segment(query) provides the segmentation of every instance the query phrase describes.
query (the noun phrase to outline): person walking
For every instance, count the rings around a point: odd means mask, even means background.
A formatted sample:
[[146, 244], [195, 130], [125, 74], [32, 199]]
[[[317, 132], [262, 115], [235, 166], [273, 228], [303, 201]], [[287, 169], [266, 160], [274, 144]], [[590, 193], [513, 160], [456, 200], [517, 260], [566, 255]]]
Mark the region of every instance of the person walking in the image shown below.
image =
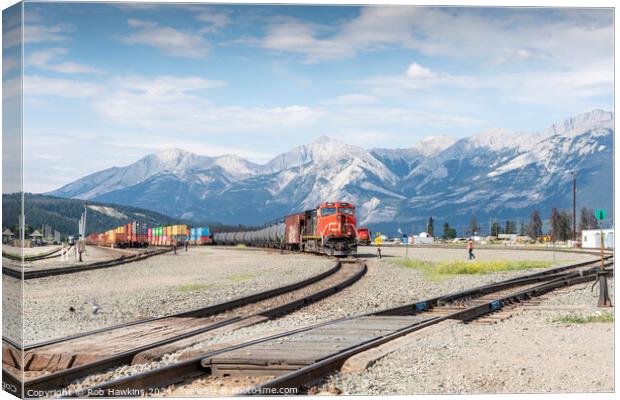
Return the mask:
[[473, 241], [471, 238], [468, 240], [467, 247], [469, 255], [469, 260], [475, 259], [476, 258], [473, 252], [474, 248]]

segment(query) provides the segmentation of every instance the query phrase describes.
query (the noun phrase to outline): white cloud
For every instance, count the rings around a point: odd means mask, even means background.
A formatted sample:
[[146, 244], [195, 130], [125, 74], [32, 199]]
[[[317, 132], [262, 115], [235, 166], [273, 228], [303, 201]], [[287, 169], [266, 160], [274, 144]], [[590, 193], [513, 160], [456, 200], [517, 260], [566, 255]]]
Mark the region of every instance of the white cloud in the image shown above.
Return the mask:
[[26, 43], [59, 42], [69, 40], [69, 37], [65, 34], [74, 30], [74, 28], [68, 25], [62, 25], [62, 24], [50, 26], [31, 24], [25, 24], [24, 29], [24, 39]]
[[13, 28], [3, 31], [3, 42], [2, 40], [3, 49], [7, 49], [22, 44], [22, 32], [24, 43], [35, 43], [58, 42], [66, 41], [70, 39], [66, 34], [75, 30], [73, 26], [64, 24], [52, 25], [45, 25], [30, 23], [27, 21], [22, 29], [21, 24]]
[[334, 98], [323, 101], [322, 104], [328, 105], [349, 106], [353, 106], [373, 104], [379, 102], [379, 99], [375, 96], [364, 94], [348, 94], [344, 95], [338, 96]]
[[293, 52], [307, 55], [307, 61], [314, 62], [321, 59], [335, 59], [352, 56], [356, 53], [348, 44], [334, 39], [321, 39], [317, 38], [320, 28], [316, 25], [297, 20], [289, 20], [285, 22], [280, 22], [270, 27], [268, 33], [260, 42], [262, 47], [273, 50]]
[[483, 121], [466, 116], [446, 114], [447, 113], [434, 113], [423, 110], [407, 108], [391, 107], [382, 107], [364, 108], [363, 107], [339, 110], [335, 117], [344, 121], [354, 121], [356, 125], [371, 125], [375, 124], [385, 126], [405, 126], [411, 129], [414, 127], [427, 126], [441, 128], [468, 127], [481, 125]]
[[85, 81], [51, 78], [34, 75], [25, 75], [23, 81], [23, 94], [25, 99], [38, 96], [52, 96], [64, 98], [86, 98], [94, 96], [101, 92], [103, 88], [100, 84]]
[[416, 50], [428, 56], [474, 59], [489, 63], [510, 65], [516, 62], [532, 62], [576, 66], [584, 60], [613, 62], [613, 17], [609, 10], [557, 10], [518, 9], [494, 10], [475, 8], [388, 6], [371, 6], [363, 8], [358, 16], [337, 26], [318, 26], [304, 21], [285, 19], [272, 24], [260, 43], [263, 47], [275, 50], [300, 54], [306, 57], [306, 61], [315, 61], [349, 58], [361, 52], [396, 47]]
[[420, 79], [428, 78], [432, 78], [437, 76], [437, 74], [429, 69], [422, 66], [414, 62], [408, 68], [405, 75], [409, 78]]
[[151, 131], [177, 133], [200, 133], [247, 132], [268, 131], [308, 126], [313, 124], [325, 114], [322, 110], [300, 105], [292, 105], [277, 107], [261, 107], [219, 106], [211, 104], [209, 100], [195, 92], [222, 87], [226, 82], [195, 77], [158, 76], [152, 79], [138, 76], [116, 77], [100, 82], [51, 78], [28, 74], [24, 79], [24, 98], [34, 101], [39, 96], [53, 96], [65, 98], [86, 98], [94, 109], [106, 119], [120, 126], [145, 129]]
[[[439, 71], [433, 71], [416, 63], [411, 64], [402, 75], [372, 77], [359, 82], [369, 88], [371, 93], [377, 96], [412, 99], [418, 96], [430, 96], [437, 101], [443, 97], [455, 98], [459, 93], [469, 93], [476, 96], [484, 90], [486, 99], [497, 98], [506, 101], [514, 101], [537, 105], [558, 105], [568, 107], [572, 109], [587, 108], [587, 103], [592, 97], [613, 94], [613, 64], [594, 64], [585, 62], [580, 65], [570, 68], [544, 68], [511, 72], [499, 72], [480, 75], [453, 75]], [[439, 89], [450, 90], [449, 94], [440, 92]]]
[[111, 80], [111, 84], [116, 87], [121, 89], [148, 93], [153, 95], [162, 94], [181, 93], [214, 88], [225, 86], [226, 82], [218, 80], [211, 80], [198, 77], [190, 77], [160, 76], [153, 79], [149, 79], [138, 76], [128, 76], [130, 77], [115, 78]]
[[265, 107], [215, 106], [205, 99], [183, 92], [175, 92], [157, 93], [148, 91], [136, 93], [125, 90], [118, 90], [112, 93], [95, 99], [93, 105], [98, 112], [108, 119], [122, 126], [136, 127], [152, 131], [176, 133], [211, 133], [268, 131], [276, 129], [291, 128], [312, 124], [322, 116], [322, 112], [305, 106]]
[[210, 25], [201, 29], [201, 33], [212, 33], [216, 32], [230, 24], [231, 20], [227, 14], [210, 11], [206, 11], [208, 12], [203, 12], [197, 15], [195, 19], [201, 22], [205, 22]]
[[104, 72], [96, 68], [86, 65], [73, 62], [51, 62], [54, 60], [67, 54], [68, 50], [64, 48], [50, 48], [29, 53], [26, 58], [26, 66], [34, 67], [45, 70], [69, 74], [100, 74]]
[[181, 57], [195, 59], [204, 58], [209, 54], [210, 47], [204, 38], [198, 33], [187, 31], [181, 31], [170, 27], [160, 26], [155, 22], [133, 19], [129, 19], [128, 24], [133, 28], [138, 30], [122, 38], [121, 41], [128, 44], [140, 44], [150, 46], [156, 48], [166, 55], [174, 57]]

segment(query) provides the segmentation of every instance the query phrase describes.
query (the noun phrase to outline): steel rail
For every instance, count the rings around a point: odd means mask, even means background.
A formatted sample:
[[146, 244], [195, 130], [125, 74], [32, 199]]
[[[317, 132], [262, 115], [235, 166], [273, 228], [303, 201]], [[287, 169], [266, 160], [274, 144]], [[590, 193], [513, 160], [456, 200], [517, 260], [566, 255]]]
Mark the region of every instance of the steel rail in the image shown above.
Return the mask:
[[[23, 257], [16, 255], [4, 252], [2, 252], [2, 257], [10, 259], [16, 261], [35, 261], [39, 260], [53, 258], [61, 256], [57, 253], [64, 249], [61, 246], [60, 248], [52, 250], [48, 252], [31, 256], [23, 256]], [[74, 246], [71, 245], [67, 248], [69, 249]]]
[[[71, 368], [28, 380], [24, 382], [24, 389], [26, 393], [38, 393], [60, 389], [75, 380], [93, 373], [131, 362], [133, 356], [146, 350], [157, 347], [247, 319], [258, 316], [264, 316], [268, 318], [272, 318], [294, 310], [333, 294], [352, 284], [358, 280], [366, 273], [367, 267], [362, 262], [362, 268], [350, 277], [327, 288], [282, 305], [267, 310], [263, 310], [248, 316], [241, 317], [237, 316], [184, 334], [150, 344], [88, 364]], [[273, 297], [318, 282], [342, 268], [339, 262], [337, 266], [319, 275], [288, 286], [274, 289], [241, 299], [247, 304]], [[202, 310], [195, 310], [177, 315], [197, 317], [201, 315]], [[218, 305], [216, 314], [223, 311], [222, 305]], [[242, 304], [234, 301], [223, 304], [236, 303], [235, 308]], [[268, 296], [264, 293], [272, 293]]]
[[246, 296], [242, 296], [231, 300], [201, 308], [164, 316], [143, 319], [115, 325], [47, 341], [37, 343], [23, 347], [26, 352], [40, 347], [63, 342], [79, 338], [126, 327], [151, 322], [168, 318], [196, 317], [207, 317], [230, 310], [292, 291], [317, 282], [337, 272], [341, 269], [341, 265], [337, 262], [333, 267], [321, 273], [299, 281], [290, 284], [259, 292]]
[[3, 275], [10, 276], [14, 278], [27, 280], [52, 276], [62, 275], [112, 267], [138, 261], [144, 260], [153, 256], [160, 255], [172, 251], [171, 249], [159, 249], [154, 251], [145, 253], [141, 253], [133, 255], [123, 255], [117, 258], [110, 260], [81, 265], [76, 265], [64, 267], [40, 269], [38, 270], [27, 270], [21, 271], [17, 269], [3, 266], [2, 271]]
[[[347, 359], [354, 355], [385, 343], [400, 337], [449, 319], [456, 319], [464, 321], [468, 321], [499, 310], [507, 303], [517, 302], [541, 295], [557, 288], [591, 281], [596, 278], [595, 272], [581, 276], [562, 278], [520, 291], [459, 311], [413, 324], [385, 336], [333, 355], [310, 365], [288, 373], [247, 390], [244, 394], [255, 394], [259, 395], [278, 394], [274, 389], [285, 388], [299, 388], [320, 378], [341, 367]], [[594, 268], [590, 271], [596, 272]]]
[[[579, 272], [567, 273], [561, 273], [568, 268], [576, 268], [597, 263], [597, 261], [590, 261], [556, 268], [552, 270], [556, 274], [551, 273], [543, 274], [537, 273], [522, 277], [518, 280], [512, 279], [449, 295], [390, 309], [337, 319], [250, 341], [223, 349], [207, 353], [179, 363], [127, 377], [100, 384], [70, 395], [73, 396], [88, 396], [101, 397], [122, 396], [128, 390], [144, 391], [146, 388], [163, 387], [182, 382], [189, 378], [201, 376], [210, 373], [209, 359], [215, 355], [263, 342], [310, 330], [319, 327], [346, 320], [350, 320], [362, 316], [387, 315], [391, 312], [400, 311], [400, 315], [421, 312], [427, 309], [418, 307], [423, 303], [437, 305], [442, 298], [450, 298], [454, 299], [485, 295], [512, 286], [518, 286], [541, 281], [580, 277]], [[357, 351], [351, 355], [386, 342], [408, 333], [409, 331], [398, 331], [388, 337], [381, 338], [371, 343], [364, 344], [362, 350]], [[416, 328], [410, 332], [435, 324], [449, 317], [434, 317], [415, 324]], [[261, 389], [257, 394], [270, 394], [266, 387]], [[590, 269], [594, 272], [598, 267]]]
[[[426, 300], [419, 301], [414, 303], [382, 310], [375, 313], [377, 315], [404, 315], [413, 310], [424, 310], [427, 308], [451, 302], [460, 299], [472, 297], [478, 297], [511, 287], [532, 283], [538, 280], [545, 280], [559, 278], [556, 275], [563, 273], [572, 269], [590, 266], [597, 267], [601, 267], [598, 260], [584, 262], [558, 267], [535, 273], [505, 280], [465, 290], [447, 295], [443, 295]], [[614, 263], [609, 261], [604, 265], [608, 266]], [[605, 258], [608, 260], [614, 256], [610, 256]]]

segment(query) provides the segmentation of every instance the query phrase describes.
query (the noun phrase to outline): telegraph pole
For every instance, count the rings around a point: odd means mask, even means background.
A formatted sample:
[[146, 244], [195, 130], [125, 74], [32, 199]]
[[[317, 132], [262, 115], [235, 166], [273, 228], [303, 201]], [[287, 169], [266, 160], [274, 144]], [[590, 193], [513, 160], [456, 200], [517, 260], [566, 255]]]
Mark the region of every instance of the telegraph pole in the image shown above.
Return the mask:
[[576, 174], [573, 170], [571, 173], [573, 180], [573, 241], [576, 241]]

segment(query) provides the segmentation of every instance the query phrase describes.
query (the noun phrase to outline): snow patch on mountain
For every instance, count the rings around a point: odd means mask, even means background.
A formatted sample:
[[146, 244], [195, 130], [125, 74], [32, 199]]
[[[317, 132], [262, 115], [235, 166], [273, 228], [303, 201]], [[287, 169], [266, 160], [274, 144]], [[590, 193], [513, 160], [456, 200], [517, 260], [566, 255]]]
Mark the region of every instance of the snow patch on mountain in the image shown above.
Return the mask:
[[430, 216], [468, 220], [472, 214], [497, 216], [516, 212], [525, 213], [536, 207], [563, 206], [569, 199], [570, 171], [576, 170], [582, 185], [582, 196], [587, 196], [590, 182], [604, 189], [589, 192], [605, 199], [611, 199], [611, 174], [613, 163], [613, 113], [597, 110], [565, 120], [538, 132], [511, 132], [505, 129], [493, 129], [459, 140], [446, 136], [428, 138], [407, 149], [366, 149], [325, 136], [277, 156], [262, 166], [233, 155], [214, 157], [201, 156], [179, 149], [169, 149], [146, 156], [130, 165], [101, 171], [66, 185], [51, 194], [59, 196], [92, 199], [148, 208], [175, 216], [227, 223], [260, 224], [300, 210], [312, 208], [325, 201], [349, 201], [357, 206], [357, 216], [361, 224], [376, 224], [420, 220]]
[[111, 207], [106, 206], [88, 205], [88, 208], [94, 211], [108, 216], [113, 218], [120, 219], [126, 219], [129, 217], [123, 213], [118, 211], [115, 209]]

